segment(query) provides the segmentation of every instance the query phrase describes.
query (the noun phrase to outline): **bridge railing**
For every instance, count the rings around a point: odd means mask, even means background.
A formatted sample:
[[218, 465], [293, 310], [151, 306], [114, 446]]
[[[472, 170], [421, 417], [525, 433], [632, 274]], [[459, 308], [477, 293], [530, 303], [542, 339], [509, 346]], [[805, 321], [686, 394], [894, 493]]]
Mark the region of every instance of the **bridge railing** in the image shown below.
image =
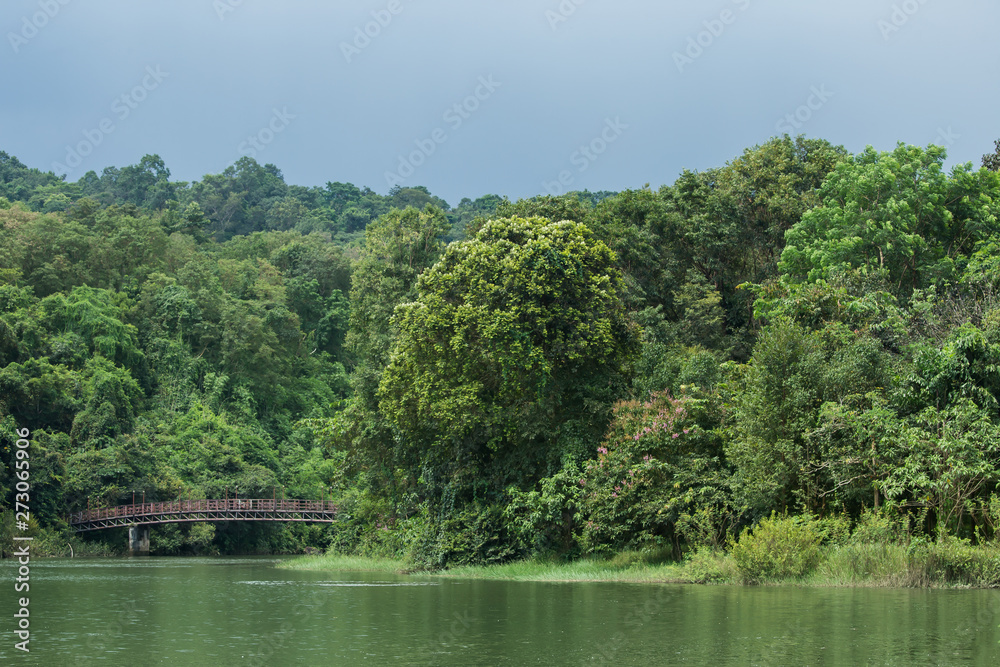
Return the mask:
[[313, 512], [336, 513], [337, 507], [333, 502], [295, 499], [231, 499], [209, 499], [154, 502], [94, 508], [71, 514], [70, 523], [75, 524], [98, 520], [130, 517], [139, 517], [155, 515], [206, 512], [228, 512], [251, 511], [284, 512]]

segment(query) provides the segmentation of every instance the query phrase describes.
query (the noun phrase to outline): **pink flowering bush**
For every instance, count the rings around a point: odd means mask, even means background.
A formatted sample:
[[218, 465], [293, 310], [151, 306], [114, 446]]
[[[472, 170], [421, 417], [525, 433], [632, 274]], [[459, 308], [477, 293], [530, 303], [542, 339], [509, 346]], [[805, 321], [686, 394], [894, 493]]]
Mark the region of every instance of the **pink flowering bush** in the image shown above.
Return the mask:
[[579, 483], [582, 493], [579, 500], [583, 548], [591, 552], [603, 552], [654, 545], [671, 545], [677, 549], [683, 536], [678, 532], [678, 521], [693, 514], [702, 506], [727, 507], [729, 476], [723, 467], [721, 438], [718, 432], [723, 415], [717, 393], [675, 398], [664, 392], [653, 394], [648, 401], [623, 401], [615, 404], [613, 420], [604, 441], [595, 451], [595, 457], [586, 463]]

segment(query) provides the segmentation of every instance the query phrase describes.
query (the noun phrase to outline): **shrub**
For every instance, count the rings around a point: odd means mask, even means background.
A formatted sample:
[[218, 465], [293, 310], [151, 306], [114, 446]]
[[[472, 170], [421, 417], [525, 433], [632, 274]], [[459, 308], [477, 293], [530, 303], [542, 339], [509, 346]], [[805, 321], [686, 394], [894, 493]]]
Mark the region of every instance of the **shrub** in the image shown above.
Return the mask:
[[868, 544], [901, 543], [906, 536], [905, 531], [899, 518], [892, 517], [884, 512], [867, 508], [860, 517], [850, 538], [851, 544]]
[[579, 528], [577, 517], [579, 498], [584, 492], [578, 481], [581, 475], [574, 465], [538, 482], [538, 490], [522, 491], [513, 486], [507, 489], [509, 500], [503, 511], [503, 518], [513, 539], [512, 545], [519, 555], [538, 556], [558, 555], [563, 556], [573, 556], [578, 549], [577, 543]]
[[815, 520], [815, 529], [823, 545], [835, 546], [844, 544], [848, 542], [850, 537], [850, 520], [846, 515], [832, 515]]
[[820, 537], [813, 520], [801, 517], [776, 516], [773, 512], [771, 517], [761, 520], [753, 530], [744, 529], [737, 541], [730, 541], [732, 555], [741, 579], [748, 584], [784, 578], [798, 578], [810, 572], [818, 562]]
[[513, 541], [507, 531], [503, 519], [503, 507], [476, 502], [458, 510], [443, 512], [422, 524], [421, 532], [414, 536], [409, 557], [417, 569], [436, 570], [465, 565], [486, 565], [503, 563], [514, 559], [517, 555], [509, 545]]
[[1000, 548], [993, 544], [973, 546], [968, 539], [947, 536], [930, 546], [928, 550], [927, 569], [931, 579], [940, 583], [987, 587], [1000, 587]]
[[[718, 394], [674, 397], [664, 393], [655, 393], [646, 401], [623, 401], [615, 404], [613, 421], [595, 459], [586, 462], [580, 478], [579, 515], [583, 523], [580, 538], [581, 547], [588, 553], [612, 553], [619, 550], [676, 544], [678, 522], [696, 539], [704, 539], [705, 533], [720, 532], [727, 519], [730, 478], [722, 464], [721, 440], [716, 428], [720, 420], [720, 400]], [[694, 518], [700, 508], [708, 508], [703, 516]]]
[[700, 546], [686, 556], [684, 575], [694, 583], [723, 583], [732, 581], [738, 578], [738, 573], [731, 556], [707, 546]]

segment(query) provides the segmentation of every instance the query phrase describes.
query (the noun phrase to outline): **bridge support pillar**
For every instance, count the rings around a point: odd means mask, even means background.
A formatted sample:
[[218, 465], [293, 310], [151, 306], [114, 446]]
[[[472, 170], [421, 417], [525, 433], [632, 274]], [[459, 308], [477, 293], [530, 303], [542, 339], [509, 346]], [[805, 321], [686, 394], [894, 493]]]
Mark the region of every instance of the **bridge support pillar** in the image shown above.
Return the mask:
[[147, 525], [133, 525], [129, 527], [129, 551], [131, 556], [148, 556], [150, 550], [149, 543], [150, 527]]

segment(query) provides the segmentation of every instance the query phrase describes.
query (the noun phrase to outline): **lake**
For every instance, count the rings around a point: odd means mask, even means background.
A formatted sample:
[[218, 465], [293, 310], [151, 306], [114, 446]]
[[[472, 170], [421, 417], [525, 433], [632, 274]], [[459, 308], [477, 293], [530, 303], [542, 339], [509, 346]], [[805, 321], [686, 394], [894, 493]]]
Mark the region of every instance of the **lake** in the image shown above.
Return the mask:
[[275, 557], [223, 557], [215, 558], [39, 559], [31, 562], [31, 653], [15, 651], [11, 620], [15, 609], [14, 562], [3, 561], [5, 630], [0, 648], [0, 665], [153, 665], [226, 667], [233, 665], [988, 665], [1000, 664], [1000, 592], [993, 590], [936, 590], [710, 586], [601, 583], [526, 583], [352, 572], [310, 572], [275, 569]]

